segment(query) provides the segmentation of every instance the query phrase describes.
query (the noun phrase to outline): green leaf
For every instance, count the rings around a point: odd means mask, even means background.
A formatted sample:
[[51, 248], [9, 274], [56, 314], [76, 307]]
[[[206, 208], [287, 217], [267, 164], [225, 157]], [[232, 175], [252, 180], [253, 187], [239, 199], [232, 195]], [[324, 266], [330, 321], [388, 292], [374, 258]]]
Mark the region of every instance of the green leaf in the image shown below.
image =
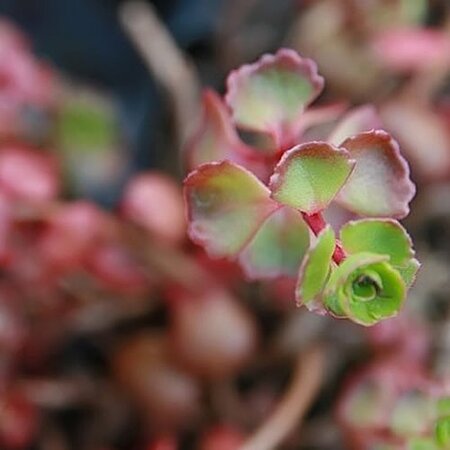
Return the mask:
[[396, 267], [396, 268], [400, 274], [404, 281], [406, 286], [409, 287], [413, 284], [416, 278], [417, 273], [421, 265], [419, 261], [414, 258], [409, 261], [408, 262], [406, 266], [402, 267]]
[[446, 416], [450, 416], [450, 396], [444, 396], [439, 399], [437, 403], [437, 412], [439, 417]]
[[441, 448], [450, 448], [450, 416], [439, 418], [436, 424], [435, 431], [435, 439]]
[[344, 207], [357, 214], [364, 216], [393, 217], [400, 218], [406, 216], [409, 212], [409, 204], [415, 193], [415, 186], [411, 181], [409, 175], [409, 166], [400, 153], [398, 145], [387, 133], [381, 130], [361, 133], [344, 141], [342, 147], [349, 151], [351, 158], [356, 160], [355, 168], [348, 180], [335, 199]]
[[305, 304], [308, 308], [312, 310], [317, 308], [313, 300], [321, 293], [329, 275], [331, 262], [335, 247], [335, 237], [334, 232], [330, 226], [327, 226], [317, 237], [316, 241], [311, 247], [305, 256], [299, 271], [299, 276], [296, 289], [296, 301], [299, 306]]
[[404, 228], [396, 221], [389, 219], [362, 219], [364, 220], [351, 221], [344, 225], [340, 232], [341, 241], [345, 250], [350, 254], [362, 252], [367, 252], [379, 254], [389, 255], [391, 264], [395, 266], [406, 266], [414, 254], [412, 247], [412, 241]]
[[323, 295], [324, 304], [333, 313], [346, 316], [356, 323], [367, 326], [373, 325], [383, 319], [395, 316], [398, 312], [405, 298], [406, 292], [405, 284], [398, 271], [389, 264], [389, 256], [371, 253], [363, 252], [348, 256], [331, 274]]
[[227, 84], [228, 88], [226, 100], [232, 112], [234, 120], [240, 127], [271, 135], [277, 148], [287, 142], [294, 140], [300, 127], [300, 117], [306, 106], [316, 98], [323, 88], [324, 80], [317, 73], [317, 67], [313, 61], [299, 56], [295, 51], [287, 49], [281, 49], [274, 55], [266, 54], [253, 64], [243, 66], [230, 74]]
[[109, 150], [115, 146], [117, 141], [117, 122], [114, 109], [108, 105], [104, 105], [99, 101], [87, 97], [79, 100], [72, 99], [63, 103], [57, 122], [57, 133], [60, 147], [66, 150], [72, 150], [90, 152]]
[[293, 277], [297, 275], [300, 264], [309, 246], [309, 229], [299, 213], [287, 207], [283, 207], [271, 214], [262, 225], [240, 255], [240, 262], [247, 276], [252, 279], [263, 278], [274, 278], [282, 276]]
[[279, 202], [310, 214], [316, 213], [327, 207], [344, 184], [350, 175], [354, 164], [349, 158], [347, 153], [323, 142], [311, 142], [293, 148], [285, 153], [277, 165], [270, 180], [269, 188], [272, 192], [272, 198]]
[[434, 441], [430, 438], [415, 438], [411, 440], [410, 440], [407, 446], [407, 450], [439, 450]]
[[208, 253], [213, 256], [226, 257], [234, 256], [240, 252], [252, 238], [266, 218], [280, 206], [271, 200], [268, 189], [251, 173], [239, 166], [228, 161], [224, 161], [220, 163], [209, 163], [201, 166], [190, 174], [185, 181], [185, 196], [187, 204], [189, 221], [188, 232], [191, 238], [196, 242], [204, 246]]

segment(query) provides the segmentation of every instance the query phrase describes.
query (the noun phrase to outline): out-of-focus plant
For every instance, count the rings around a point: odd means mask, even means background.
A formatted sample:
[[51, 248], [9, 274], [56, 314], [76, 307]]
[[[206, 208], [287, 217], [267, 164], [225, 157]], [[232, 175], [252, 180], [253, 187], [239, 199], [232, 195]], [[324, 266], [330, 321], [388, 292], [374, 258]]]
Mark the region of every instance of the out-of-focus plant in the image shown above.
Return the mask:
[[[0, 306], [0, 447], [9, 450], [24, 450], [37, 441], [40, 420], [45, 420], [46, 408], [64, 409], [84, 400], [88, 388], [82, 383], [64, 378], [56, 380], [50, 367], [54, 357], [68, 341], [82, 335], [113, 329], [116, 324], [148, 314], [163, 301], [168, 312], [167, 326], [157, 332], [144, 332], [122, 338], [112, 353], [112, 377], [136, 408], [143, 426], [152, 439], [163, 431], [176, 449], [176, 433], [192, 426], [201, 414], [202, 378], [212, 382], [234, 377], [250, 359], [258, 342], [258, 328], [255, 318], [227, 287], [217, 280], [186, 243], [184, 209], [181, 188], [168, 176], [154, 170], [134, 176], [125, 187], [117, 211], [107, 211], [88, 200], [65, 200], [63, 194], [64, 175], [56, 154], [41, 144], [55, 142], [79, 151], [90, 145], [107, 146], [113, 141], [102, 117], [88, 115], [89, 111], [64, 109], [50, 118], [52, 127], [59, 120], [60, 133], [52, 137], [49, 128], [45, 139], [38, 141], [23, 128], [16, 129], [23, 117], [25, 106], [49, 107], [40, 96], [50, 99], [55, 95], [56, 84], [43, 84], [42, 76], [50, 83], [53, 73], [42, 72], [41, 64], [13, 28], [1, 23], [0, 32], [6, 32], [0, 50], [10, 57], [0, 64], [0, 103], [16, 114], [16, 121], [3, 121], [0, 135]], [[227, 440], [227, 433], [220, 431], [207, 440]], [[80, 140], [69, 140], [76, 135]]]
[[55, 74], [48, 65], [35, 59], [31, 52], [31, 45], [23, 34], [5, 20], [0, 20], [0, 54], [1, 58], [0, 69], [1, 86], [0, 91], [0, 139], [7, 139], [22, 137], [40, 142], [48, 132], [51, 121], [51, 115], [54, 111], [56, 106], [55, 85]]
[[[204, 95], [205, 112], [203, 121], [187, 149], [187, 161], [190, 169], [194, 169], [185, 180], [185, 192], [188, 209], [190, 238], [205, 247], [209, 255], [237, 259], [249, 278], [297, 277], [296, 303], [319, 313], [348, 318], [362, 325], [372, 325], [399, 312], [419, 265], [414, 255], [411, 241], [403, 227], [394, 218], [406, 217], [415, 188], [409, 177], [408, 165], [401, 155], [397, 144], [387, 132], [373, 129], [378, 119], [368, 106], [351, 112], [340, 121], [332, 132], [322, 140], [305, 141], [305, 133], [311, 126], [328, 120], [337, 113], [334, 107], [307, 108], [320, 93], [324, 82], [312, 60], [302, 58], [292, 50], [283, 49], [274, 55], [265, 55], [257, 62], [230, 73], [225, 99], [229, 109], [215, 93], [208, 91]], [[353, 220], [341, 227], [339, 241], [322, 214], [332, 201], [365, 219]], [[251, 131], [254, 144], [245, 143], [240, 139], [237, 129]]]
[[[328, 398], [318, 403], [299, 439], [296, 430], [325, 378], [338, 381], [335, 367], [351, 361], [356, 354], [337, 351], [325, 359], [322, 345], [309, 345], [320, 335], [365, 333], [364, 358], [372, 351], [378, 359], [350, 380], [338, 404], [338, 420], [354, 449], [445, 449], [448, 444], [448, 387], [424, 369], [430, 361], [431, 336], [427, 328], [403, 314], [395, 317], [402, 306], [418, 267], [411, 240], [398, 220], [406, 216], [415, 189], [396, 141], [381, 128], [381, 121], [372, 105], [347, 110], [343, 103], [313, 106], [325, 84], [314, 63], [287, 49], [231, 73], [225, 100], [209, 89], [203, 96], [204, 116], [184, 155], [190, 173], [185, 184], [190, 235], [201, 247], [186, 241], [183, 197], [179, 186], [163, 173], [151, 171], [134, 176], [124, 188], [118, 209], [110, 212], [87, 200], [68, 201], [62, 186], [72, 193], [54, 150], [71, 155], [64, 169], [88, 171], [80, 175], [82, 185], [106, 160], [118, 167], [122, 159], [110, 160], [102, 150], [120, 143], [111, 105], [98, 109], [80, 97], [62, 105], [53, 102], [56, 84], [11, 27], [9, 64], [0, 64], [0, 104], [4, 95], [17, 120], [3, 120], [0, 130], [0, 448], [24, 450], [32, 446], [65, 448], [177, 450], [187, 444], [201, 449], [274, 448], [308, 448], [308, 429], [318, 419], [322, 431], [322, 404], [330, 430]], [[382, 49], [384, 24], [406, 23], [421, 13], [421, 3], [400, 2], [409, 8], [393, 8], [394, 22], [381, 13], [373, 16], [369, 26]], [[395, 79], [423, 70], [414, 54], [386, 54]], [[317, 313], [346, 318], [371, 328], [352, 327], [309, 315], [301, 310], [294, 314], [279, 306], [295, 291], [296, 302]], [[66, 436], [64, 415], [74, 410], [92, 413], [75, 438]], [[97, 149], [103, 156], [95, 164], [78, 162], [79, 151]], [[77, 361], [84, 345], [95, 347], [94, 362]], [[37, 129], [28, 129], [29, 110], [42, 112]], [[392, 114], [389, 127], [400, 117], [406, 125], [409, 111], [404, 95], [401, 115]], [[412, 35], [394, 33], [388, 38], [399, 47]], [[23, 60], [34, 82], [19, 83]], [[242, 271], [249, 280], [268, 280], [263, 288], [242, 282]], [[284, 389], [294, 354], [298, 362], [288, 387]], [[12, 71], [13, 82], [2, 85], [2, 71]], [[424, 33], [422, 49], [439, 37]], [[347, 335], [336, 338], [336, 349], [346, 345]], [[434, 63], [439, 59], [434, 52], [426, 61]], [[380, 110], [386, 122], [387, 101]], [[400, 95], [388, 106], [399, 105]], [[260, 341], [267, 351], [257, 352]], [[124, 434], [132, 443], [121, 444]]]
[[388, 2], [381, 0], [372, 0], [367, 2], [331, 0], [318, 0], [298, 9], [298, 16], [289, 32], [288, 43], [294, 48], [317, 61], [329, 83], [329, 91], [339, 98], [349, 99], [356, 104], [368, 101], [375, 103], [386, 129], [398, 139], [404, 153], [412, 164], [415, 177], [422, 182], [431, 183], [448, 178], [450, 171], [450, 137], [445, 117], [445, 101], [440, 94], [445, 88], [450, 68], [450, 33], [445, 12], [449, 5], [445, 2], [395, 0]]
[[352, 375], [349, 379], [338, 404], [337, 417], [343, 429], [350, 448], [357, 450], [366, 449], [416, 450], [420, 449], [431, 450], [447, 449], [450, 445], [448, 430], [450, 419], [450, 398], [447, 386], [442, 381], [434, 380], [417, 364], [397, 361], [392, 358], [374, 362], [366, 368]]

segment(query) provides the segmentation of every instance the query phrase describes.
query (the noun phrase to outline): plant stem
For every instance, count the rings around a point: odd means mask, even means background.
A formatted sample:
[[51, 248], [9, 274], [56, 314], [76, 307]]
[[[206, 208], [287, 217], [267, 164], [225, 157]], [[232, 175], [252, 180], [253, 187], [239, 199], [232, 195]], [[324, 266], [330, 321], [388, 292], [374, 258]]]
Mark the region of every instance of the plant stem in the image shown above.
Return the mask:
[[[308, 214], [303, 212], [301, 212], [303, 218], [315, 236], [318, 236], [321, 231], [327, 226], [327, 224], [323, 217], [321, 213]], [[345, 252], [340, 241], [336, 238], [335, 249], [333, 255], [333, 259], [335, 263], [339, 265], [345, 258], [346, 256]]]
[[294, 374], [292, 382], [288, 390], [273, 413], [262, 425], [244, 444], [240, 450], [269, 450], [278, 448], [281, 443], [294, 429], [298, 429], [301, 420], [316, 396], [318, 392], [324, 373], [324, 364], [325, 360], [323, 347], [319, 345], [315, 345], [299, 357], [296, 370]]
[[308, 214], [303, 212], [301, 213], [303, 218], [314, 234], [316, 236], [325, 228], [327, 224], [324, 219], [321, 213]]
[[158, 16], [155, 8], [148, 2], [141, 0], [132, 0], [124, 3], [119, 10], [119, 17], [123, 28], [142, 57], [144, 62], [150, 71], [166, 90], [172, 102], [175, 124], [179, 144], [183, 144], [190, 135], [194, 124], [193, 118], [198, 117], [200, 104], [199, 99], [200, 86], [197, 73], [193, 64], [177, 45], [167, 28]]

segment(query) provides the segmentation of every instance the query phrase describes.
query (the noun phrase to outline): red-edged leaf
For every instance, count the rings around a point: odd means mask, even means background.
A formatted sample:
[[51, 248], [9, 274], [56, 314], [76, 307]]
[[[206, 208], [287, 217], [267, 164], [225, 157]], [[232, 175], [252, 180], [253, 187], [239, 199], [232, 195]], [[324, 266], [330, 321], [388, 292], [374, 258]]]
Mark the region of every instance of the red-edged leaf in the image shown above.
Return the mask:
[[227, 83], [228, 89], [226, 100], [232, 111], [234, 120], [240, 127], [267, 134], [273, 138], [275, 147], [284, 147], [292, 144], [301, 126], [299, 120], [303, 111], [319, 94], [323, 88], [324, 80], [317, 72], [317, 67], [313, 61], [299, 56], [295, 51], [287, 49], [281, 49], [274, 55], [268, 54], [264, 55], [254, 64], [245, 65], [231, 73]]
[[346, 140], [342, 145], [356, 161], [354, 170], [344, 186], [336, 197], [337, 201], [343, 206], [355, 213], [364, 216], [393, 217], [400, 218], [406, 216], [409, 212], [409, 204], [415, 193], [415, 186], [409, 178], [409, 166], [400, 153], [398, 145], [389, 134], [381, 130], [377, 130], [359, 134]]
[[215, 256], [233, 256], [240, 252], [252, 238], [264, 220], [279, 206], [270, 199], [270, 191], [254, 175], [245, 169], [229, 161], [225, 161], [218, 163], [209, 163], [201, 166], [187, 177], [185, 181], [185, 193], [188, 210], [188, 234], [196, 242], [204, 246], [209, 254]]
[[193, 170], [204, 163], [231, 160], [248, 169], [263, 180], [268, 178], [267, 167], [258, 159], [258, 151], [248, 146], [242, 142], [237, 133], [229, 113], [225, 105], [217, 93], [211, 89], [206, 89], [203, 94], [202, 100], [203, 106], [203, 117], [199, 127], [186, 147], [186, 164], [188, 170]]
[[225, 159], [233, 159], [233, 154], [236, 148], [241, 144], [237, 135], [225, 106], [222, 102], [219, 96], [215, 91], [208, 89], [204, 91], [202, 98], [203, 110], [202, 121], [199, 128], [196, 132], [191, 140], [186, 147], [187, 165], [188, 170], [192, 170], [204, 163], [224, 160]]
[[303, 220], [299, 212], [286, 207], [277, 210], [269, 216], [256, 233], [254, 237], [242, 252], [239, 259], [246, 274], [250, 279], [275, 278], [283, 276], [290, 277], [295, 277], [303, 257], [309, 246], [309, 229]]
[[353, 109], [346, 114], [338, 123], [328, 138], [327, 141], [332, 144], [338, 146], [346, 139], [362, 132], [380, 128], [382, 125], [381, 120], [375, 109], [372, 105], [364, 105]]
[[269, 187], [272, 192], [272, 198], [279, 202], [310, 214], [315, 213], [327, 207], [342, 187], [351, 173], [354, 163], [345, 150], [336, 148], [324, 142], [310, 142], [293, 148], [285, 153], [277, 165], [271, 178]]

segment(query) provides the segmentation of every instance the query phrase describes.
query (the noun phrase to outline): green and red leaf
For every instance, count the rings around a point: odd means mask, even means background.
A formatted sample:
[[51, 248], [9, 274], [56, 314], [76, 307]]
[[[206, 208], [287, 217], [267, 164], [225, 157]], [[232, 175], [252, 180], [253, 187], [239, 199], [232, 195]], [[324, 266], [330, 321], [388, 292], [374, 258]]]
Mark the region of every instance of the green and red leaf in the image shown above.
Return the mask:
[[332, 146], [324, 142], [310, 142], [293, 148], [285, 153], [278, 163], [270, 180], [269, 188], [272, 192], [272, 198], [281, 203], [300, 210], [308, 214], [314, 214], [327, 207], [348, 179], [354, 167], [354, 163], [346, 151]]
[[222, 257], [229, 257], [237, 255], [250, 241], [266, 218], [279, 207], [270, 197], [270, 190], [251, 173], [245, 169], [229, 161], [225, 161], [218, 163], [208, 163], [201, 166], [189, 174], [185, 181], [185, 195], [188, 211], [188, 217], [189, 221], [188, 232], [191, 239], [202, 245], [211, 256]]
[[381, 130], [361, 133], [346, 140], [342, 145], [356, 162], [353, 172], [335, 199], [343, 206], [358, 215], [367, 216], [390, 217], [401, 218], [409, 214], [409, 204], [415, 193], [415, 186], [410, 179], [409, 166], [400, 153], [398, 145], [389, 134]]
[[324, 81], [322, 77], [318, 75], [316, 65], [311, 59], [303, 58], [294, 51], [289, 49], [281, 49], [274, 55], [268, 54], [264, 55], [255, 63], [243, 66], [230, 74], [227, 81], [228, 91], [226, 95], [226, 101], [232, 111], [233, 118], [239, 127], [270, 135], [274, 142], [276, 148], [292, 145], [300, 128], [299, 120], [304, 110], [319, 94], [323, 90]]
[[185, 150], [185, 159], [188, 170], [193, 170], [202, 164], [210, 162], [216, 162], [226, 160], [230, 160], [245, 167], [259, 177], [264, 179], [268, 178], [267, 170], [264, 164], [258, 160], [256, 150], [248, 146], [242, 142], [238, 135], [226, 106], [216, 92], [210, 89], [206, 89], [203, 94], [202, 98], [203, 108], [203, 116], [200, 125], [191, 139], [188, 143]]

